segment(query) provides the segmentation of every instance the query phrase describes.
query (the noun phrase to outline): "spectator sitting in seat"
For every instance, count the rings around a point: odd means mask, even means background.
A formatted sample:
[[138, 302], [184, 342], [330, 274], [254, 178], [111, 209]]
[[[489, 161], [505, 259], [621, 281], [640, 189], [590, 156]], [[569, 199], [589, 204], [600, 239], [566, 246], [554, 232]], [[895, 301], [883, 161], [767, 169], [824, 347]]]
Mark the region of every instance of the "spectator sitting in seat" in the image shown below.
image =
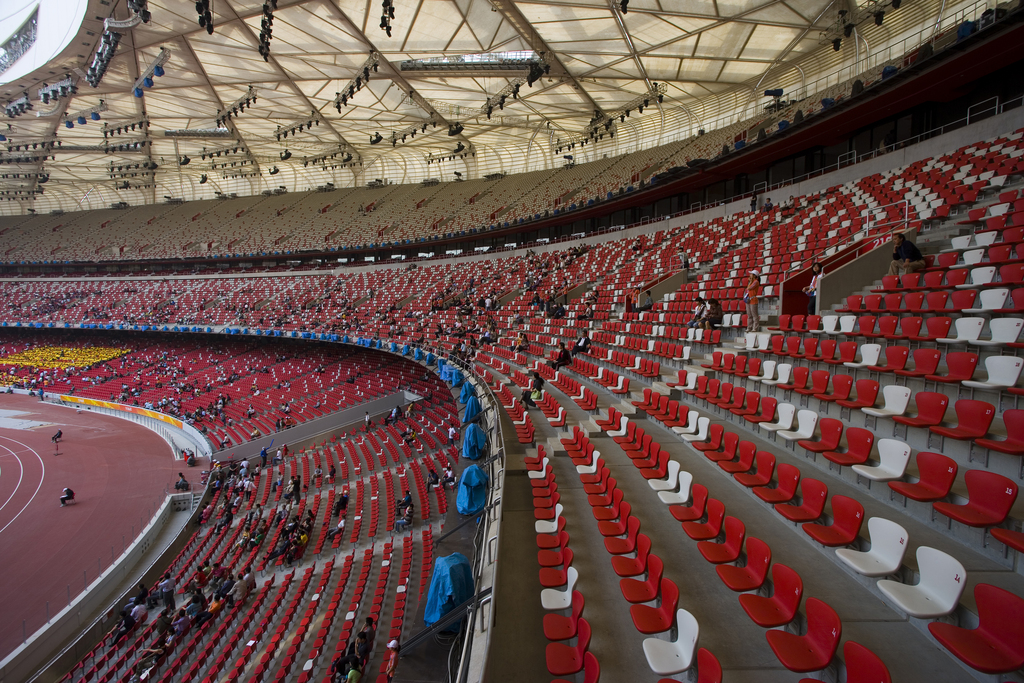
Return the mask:
[[580, 353], [589, 353], [591, 348], [591, 342], [587, 333], [584, 330], [576, 341], [572, 349], [572, 355], [574, 356]]
[[184, 608], [178, 610], [175, 620], [172, 625], [175, 631], [175, 635], [179, 637], [183, 636], [188, 630], [191, 624], [191, 621], [187, 615]]
[[335, 536], [339, 535], [344, 533], [345, 529], [345, 519], [343, 515], [339, 520], [339, 521], [336, 527], [332, 529], [327, 532], [327, 536], [328, 540], [333, 540]]
[[283, 538], [279, 543], [279, 544], [271, 553], [267, 558], [268, 561], [274, 560], [279, 557], [284, 555], [287, 552], [290, 542], [288, 538]]
[[397, 504], [397, 510], [400, 512], [405, 509], [413, 505], [413, 503], [410, 491], [405, 490], [403, 499]]
[[359, 662], [359, 658], [353, 654], [338, 654], [331, 665], [331, 683], [341, 683], [348, 680], [348, 674], [354, 666], [358, 671]]
[[213, 618], [222, 610], [225, 600], [215, 596], [213, 600], [211, 600], [208, 606], [197, 614], [195, 618], [195, 624], [198, 627]]
[[246, 600], [249, 594], [249, 584], [239, 575], [232, 588], [230, 593], [226, 595], [226, 600], [230, 606], [243, 604]]
[[157, 663], [167, 652], [173, 642], [173, 637], [157, 639], [152, 647], [143, 650], [139, 653], [139, 657], [134, 668], [135, 674], [131, 680], [134, 681], [142, 680], [141, 676], [154, 667]]
[[651, 293], [651, 290], [647, 290], [645, 293], [645, 298], [643, 304], [637, 309], [640, 311], [647, 311], [653, 309], [654, 304]]
[[348, 503], [349, 497], [347, 493], [343, 493], [338, 499], [335, 504], [333, 512], [334, 515], [339, 515], [343, 516], [347, 510]]
[[428, 470], [428, 486], [435, 489], [439, 487], [440, 483], [440, 479], [435, 469], [431, 465]]
[[224, 528], [230, 528], [233, 522], [233, 514], [230, 507], [226, 506], [223, 511], [221, 518], [216, 528], [218, 531]]
[[404, 531], [407, 526], [410, 526], [413, 520], [414, 507], [411, 503], [405, 510], [403, 517], [397, 520], [395, 524], [395, 531]]
[[708, 306], [706, 302], [702, 297], [698, 296], [695, 300], [696, 306], [693, 313], [693, 317], [690, 321], [687, 326], [691, 328], [700, 328], [708, 309]]
[[114, 634], [111, 640], [111, 649], [115, 648], [120, 640], [134, 629], [136, 625], [136, 621], [127, 610], [122, 609], [120, 612], [120, 621], [110, 632]]
[[724, 313], [720, 302], [716, 299], [709, 299], [707, 309], [705, 314], [701, 321], [700, 326], [702, 329], [709, 330], [721, 325]]
[[148, 618], [148, 611], [145, 598], [140, 601], [133, 601], [128, 603], [132, 606], [132, 608], [129, 614], [135, 621], [137, 625], [145, 624]]
[[166, 634], [171, 630], [173, 623], [173, 619], [171, 611], [169, 608], [164, 608], [154, 622], [154, 626], [158, 634], [162, 636]]
[[[365, 666], [368, 660], [371, 645], [368, 640], [367, 633], [362, 631], [360, 631], [356, 636], [355, 642], [353, 643], [354, 651], [359, 660], [359, 664], [361, 668]], [[352, 648], [350, 648], [351, 653]]]
[[893, 254], [888, 275], [893, 276], [898, 276], [902, 273], [911, 273], [926, 268], [926, 262], [916, 245], [906, 239], [902, 233], [894, 233], [893, 238]]
[[562, 367], [570, 365], [572, 361], [569, 351], [567, 350], [564, 342], [559, 342], [559, 350], [555, 360], [551, 361], [551, 366], [556, 372]]

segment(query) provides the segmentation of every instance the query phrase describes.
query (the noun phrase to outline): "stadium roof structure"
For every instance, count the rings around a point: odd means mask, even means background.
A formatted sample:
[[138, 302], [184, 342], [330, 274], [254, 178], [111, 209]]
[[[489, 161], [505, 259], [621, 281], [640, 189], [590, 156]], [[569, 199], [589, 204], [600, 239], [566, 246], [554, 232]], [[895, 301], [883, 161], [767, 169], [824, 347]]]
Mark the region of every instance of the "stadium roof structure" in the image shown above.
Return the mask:
[[[470, 178], [548, 168], [561, 161], [560, 142], [596, 138], [577, 153], [577, 161], [654, 146], [749, 116], [767, 102], [762, 90], [784, 87], [787, 97], [811, 94], [888, 50], [900, 55], [928, 33], [937, 18], [960, 7], [931, 0], [787, 0], [384, 0], [383, 5], [365, 0], [227, 0], [90, 0], [74, 39], [44, 66], [10, 80], [0, 71], [0, 100], [15, 116], [0, 121], [0, 192], [0, 213], [77, 208], [211, 197], [215, 191], [253, 194], [280, 187], [300, 191], [330, 182], [341, 188], [371, 181], [414, 182], [428, 178], [452, 179], [455, 170]], [[0, 36], [0, 69], [17, 64], [14, 37]], [[42, 0], [34, 35], [47, 36], [46, 9], [61, 0]], [[208, 6], [213, 30], [199, 19]], [[842, 35], [843, 22], [855, 24], [849, 36]], [[837, 34], [843, 41], [837, 52], [831, 42]], [[871, 17], [885, 11], [882, 26]]]

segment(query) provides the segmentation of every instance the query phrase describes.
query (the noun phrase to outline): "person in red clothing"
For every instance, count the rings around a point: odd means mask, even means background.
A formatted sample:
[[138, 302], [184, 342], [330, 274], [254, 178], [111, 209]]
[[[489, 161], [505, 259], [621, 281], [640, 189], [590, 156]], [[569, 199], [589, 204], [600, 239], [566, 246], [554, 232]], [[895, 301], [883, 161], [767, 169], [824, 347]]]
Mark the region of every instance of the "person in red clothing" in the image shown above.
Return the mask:
[[397, 667], [400, 649], [400, 646], [397, 640], [392, 640], [388, 643], [387, 650], [388, 648], [387, 658], [385, 662], [385, 675], [386, 673], [388, 683], [392, 683]]
[[758, 309], [758, 296], [760, 292], [760, 270], [754, 269], [749, 272], [749, 276], [744, 297], [748, 319], [747, 332], [758, 332], [760, 325], [760, 321]]

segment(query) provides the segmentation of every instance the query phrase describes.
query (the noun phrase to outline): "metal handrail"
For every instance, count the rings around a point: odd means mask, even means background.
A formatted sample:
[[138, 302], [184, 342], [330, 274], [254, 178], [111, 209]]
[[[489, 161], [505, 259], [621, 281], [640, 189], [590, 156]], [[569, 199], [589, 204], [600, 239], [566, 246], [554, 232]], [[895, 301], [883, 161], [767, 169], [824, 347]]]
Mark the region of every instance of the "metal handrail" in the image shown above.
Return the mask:
[[433, 636], [464, 617], [466, 613], [478, 603], [492, 594], [491, 586], [481, 590], [454, 608], [435, 623], [409, 638], [402, 645], [402, 654], [407, 653], [426, 642], [432, 640]]
[[872, 212], [896, 206], [903, 206], [903, 219], [877, 224], [867, 224], [863, 228], [835, 243], [822, 248], [808, 259], [796, 263], [785, 275], [784, 280], [780, 283], [778, 294], [782, 298], [786, 283], [804, 273], [816, 263], [821, 263], [823, 270], [835, 260], [848, 255], [848, 250], [856, 244], [863, 242], [871, 236], [871, 232], [880, 227], [884, 228], [888, 226], [890, 234], [896, 231], [900, 225], [906, 227], [909, 223], [909, 200], [905, 200], [868, 209], [862, 212], [862, 216]]
[[[495, 582], [496, 574], [492, 574], [489, 587], [479, 585], [486, 567], [497, 564], [497, 550], [490, 553], [486, 552], [488, 546], [493, 543], [495, 547], [500, 536], [500, 515], [491, 516], [500, 506], [503, 480], [505, 451], [500, 412], [495, 408], [501, 404], [486, 382], [477, 376], [473, 366], [475, 362], [475, 356], [470, 362], [453, 357], [445, 358], [445, 362], [454, 365], [464, 371], [469, 382], [471, 377], [478, 378], [474, 385], [483, 388], [489, 407], [495, 407], [492, 426], [488, 428], [490, 446], [493, 452], [489, 457], [480, 462], [479, 466], [486, 467], [489, 481], [489, 502], [481, 514], [472, 519], [480, 518], [474, 540], [473, 574], [479, 596], [489, 595]], [[475, 603], [469, 607], [469, 621], [465, 627], [465, 636], [457, 683], [464, 683], [472, 655], [472, 648], [477, 612]], [[486, 630], [489, 634], [493, 623], [493, 609]], [[439, 355], [445, 352], [438, 349], [433, 350]]]

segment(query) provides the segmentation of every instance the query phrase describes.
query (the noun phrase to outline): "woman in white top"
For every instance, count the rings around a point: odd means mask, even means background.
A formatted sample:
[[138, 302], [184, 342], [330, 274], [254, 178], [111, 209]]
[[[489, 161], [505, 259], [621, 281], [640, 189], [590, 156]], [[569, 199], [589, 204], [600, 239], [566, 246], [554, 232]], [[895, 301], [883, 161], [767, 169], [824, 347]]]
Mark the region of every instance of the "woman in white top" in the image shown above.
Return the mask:
[[820, 280], [823, 275], [823, 270], [821, 264], [816, 262], [811, 267], [812, 278], [810, 284], [802, 289], [807, 294], [809, 299], [808, 304], [808, 315], [815, 315], [817, 311], [817, 297]]

